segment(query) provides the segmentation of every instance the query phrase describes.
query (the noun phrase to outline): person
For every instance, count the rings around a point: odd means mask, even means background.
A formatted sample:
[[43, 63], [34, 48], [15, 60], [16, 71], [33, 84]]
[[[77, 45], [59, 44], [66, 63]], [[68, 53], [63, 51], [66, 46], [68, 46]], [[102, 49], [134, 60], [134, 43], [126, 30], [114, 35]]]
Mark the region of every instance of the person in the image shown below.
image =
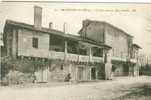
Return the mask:
[[33, 79], [32, 83], [36, 83], [36, 77], [35, 73], [32, 75]]
[[71, 74], [69, 72], [65, 78], [65, 82], [69, 82], [71, 78]]

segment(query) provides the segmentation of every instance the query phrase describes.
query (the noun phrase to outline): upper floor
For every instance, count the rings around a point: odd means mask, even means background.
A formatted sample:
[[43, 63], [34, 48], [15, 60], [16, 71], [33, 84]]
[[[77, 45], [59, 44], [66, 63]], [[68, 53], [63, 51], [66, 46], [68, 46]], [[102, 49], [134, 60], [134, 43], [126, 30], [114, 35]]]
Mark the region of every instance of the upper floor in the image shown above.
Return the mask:
[[86, 38], [100, 42], [106, 44], [112, 47], [112, 57], [115, 58], [125, 59], [130, 58], [133, 51], [132, 52], [133, 37], [134, 36], [132, 36], [120, 29], [106, 22], [102, 21], [88, 20], [89, 19], [85, 20], [84, 19], [82, 28], [79, 32], [80, 36], [84, 37], [82, 38]]
[[102, 43], [100, 43], [84, 38], [77, 36], [66, 34], [63, 32], [57, 30], [46, 28], [36, 28], [32, 25], [27, 24], [13, 21], [9, 20], [7, 20], [5, 25], [4, 32], [4, 46], [6, 50], [7, 54], [7, 55], [15, 57], [21, 56], [36, 57], [52, 59], [66, 60], [70, 61], [81, 62], [96, 62], [101, 63], [99, 62], [104, 62], [104, 57], [107, 50], [111, 49], [111, 47]]
[[[53, 29], [52, 28], [52, 23], [49, 23], [49, 28], [46, 28], [42, 27], [42, 8], [37, 6], [34, 6], [34, 25], [31, 25], [19, 22], [8, 20], [6, 22], [4, 29], [4, 40], [4, 47], [6, 54], [6, 55], [11, 56], [15, 58], [19, 56], [39, 57], [51, 59], [57, 59], [74, 61], [83, 62], [104, 62], [109, 58], [105, 55], [107, 55], [107, 52], [113, 60], [116, 60], [127, 61], [127, 59], [134, 58], [136, 58], [132, 56], [136, 51], [137, 53], [138, 49], [133, 48], [133, 37], [122, 30], [106, 22], [90, 20], [84, 20], [83, 22], [83, 26], [79, 33], [80, 35], [81, 36], [77, 36], [66, 34], [64, 32]], [[109, 50], [110, 54], [108, 52]]]

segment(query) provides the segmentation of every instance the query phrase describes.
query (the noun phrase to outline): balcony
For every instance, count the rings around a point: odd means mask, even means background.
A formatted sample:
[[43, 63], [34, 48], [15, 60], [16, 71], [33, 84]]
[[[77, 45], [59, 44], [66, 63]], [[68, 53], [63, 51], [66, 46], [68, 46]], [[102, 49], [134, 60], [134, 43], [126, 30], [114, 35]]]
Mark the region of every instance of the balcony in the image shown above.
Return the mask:
[[79, 62], [89, 62], [90, 61], [89, 56], [81, 55], [79, 55]]
[[129, 60], [133, 63], [136, 63], [138, 61], [134, 58]]
[[128, 60], [126, 58], [116, 57], [112, 57], [112, 60], [122, 61], [126, 62]]
[[101, 62], [104, 62], [104, 59], [101, 57], [92, 57], [91, 60], [93, 62], [99, 62], [97, 63]]
[[77, 54], [72, 54], [68, 53], [67, 55], [67, 59], [68, 61], [72, 61], [77, 62], [79, 57]]
[[49, 53], [49, 57], [48, 55], [49, 59], [53, 59], [64, 60], [65, 55], [64, 52], [60, 52], [50, 51]]
[[90, 57], [86, 55], [82, 55], [67, 53], [65, 58], [65, 53], [64, 52], [60, 52], [50, 51], [49, 54], [49, 59], [53, 59], [64, 60], [66, 58], [67, 61], [78, 62], [97, 62], [98, 63], [103, 62], [103, 58], [101, 57], [95, 57], [93, 56], [90, 61]]
[[56, 60], [64, 60], [66, 59], [67, 61], [78, 62], [94, 62], [92, 63], [96, 62], [99, 63], [103, 63], [103, 57], [98, 57], [92, 56], [91, 58], [87, 55], [83, 55], [75, 54], [67, 53], [65, 57], [65, 53], [63, 52], [50, 51], [42, 50], [36, 50], [32, 49], [30, 50], [19, 50], [18, 55], [19, 56], [26, 56], [33, 57], [46, 58]]

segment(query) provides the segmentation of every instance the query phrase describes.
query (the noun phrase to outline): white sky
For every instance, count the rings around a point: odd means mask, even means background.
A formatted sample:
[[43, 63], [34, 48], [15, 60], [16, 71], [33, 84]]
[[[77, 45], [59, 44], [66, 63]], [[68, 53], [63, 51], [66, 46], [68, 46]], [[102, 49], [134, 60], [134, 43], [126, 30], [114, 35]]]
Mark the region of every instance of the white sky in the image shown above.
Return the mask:
[[[75, 36], [82, 26], [82, 20], [87, 19], [106, 21], [122, 29], [128, 33], [134, 36], [134, 42], [138, 44], [144, 49], [140, 50], [148, 54], [151, 53], [151, 33], [150, 33], [146, 31], [147, 21], [148, 15], [151, 15], [151, 4], [119, 4], [111, 3], [113, 4], [101, 3], [63, 3], [33, 3], [25, 2], [27, 3], [19, 2], [21, 3], [13, 2], [4, 2], [0, 3], [0, 32], [3, 32], [3, 29], [5, 22], [6, 19], [10, 19], [16, 21], [24, 22], [29, 24], [33, 24], [33, 7], [34, 5], [38, 5], [42, 7], [43, 8], [42, 21], [42, 26], [47, 27], [48, 27], [49, 23], [49, 22], [53, 22], [53, 28], [60, 30], [63, 30], [63, 23], [65, 22], [67, 23], [66, 28], [67, 33], [74, 34]], [[62, 11], [62, 9], [65, 9], [66, 11]], [[68, 9], [72, 10], [72, 11], [67, 11]], [[78, 11], [73, 11], [74, 10], [76, 10], [79, 9]]]

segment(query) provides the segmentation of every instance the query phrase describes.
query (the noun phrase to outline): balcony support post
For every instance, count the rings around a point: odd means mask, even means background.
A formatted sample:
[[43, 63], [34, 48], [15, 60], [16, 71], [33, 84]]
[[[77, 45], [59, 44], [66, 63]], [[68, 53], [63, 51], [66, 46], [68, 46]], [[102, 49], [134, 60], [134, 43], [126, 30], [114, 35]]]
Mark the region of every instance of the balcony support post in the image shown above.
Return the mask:
[[65, 40], [65, 44], [64, 55], [64, 60], [66, 63], [67, 59], [67, 40]]
[[105, 66], [104, 65], [105, 69], [105, 79], [108, 80], [112, 79], [112, 69], [111, 56], [112, 52], [111, 54], [111, 49], [107, 50], [104, 52], [105, 54], [104, 60]]
[[92, 60], [92, 48], [90, 46], [88, 54], [89, 56], [89, 62], [93, 61]]

